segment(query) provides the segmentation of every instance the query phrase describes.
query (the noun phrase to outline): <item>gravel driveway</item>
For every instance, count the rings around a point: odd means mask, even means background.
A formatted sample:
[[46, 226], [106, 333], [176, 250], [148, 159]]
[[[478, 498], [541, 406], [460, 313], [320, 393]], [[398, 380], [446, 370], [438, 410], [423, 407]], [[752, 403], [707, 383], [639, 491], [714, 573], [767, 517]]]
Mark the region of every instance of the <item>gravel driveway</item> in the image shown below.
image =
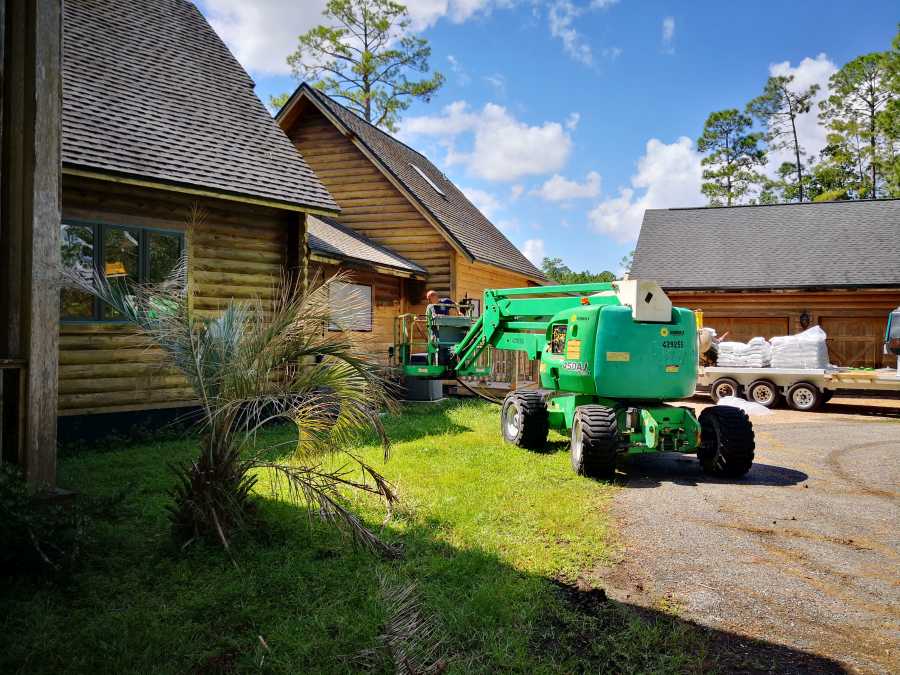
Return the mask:
[[900, 673], [900, 402], [835, 399], [820, 414], [785, 411], [753, 419], [757, 441], [756, 462], [744, 481], [728, 482], [703, 477], [694, 457], [673, 455], [636, 456], [624, 465], [628, 481], [615, 506], [624, 550], [620, 564], [596, 571], [611, 598], [648, 607], [672, 607], [679, 616], [709, 627], [835, 659], [851, 672]]

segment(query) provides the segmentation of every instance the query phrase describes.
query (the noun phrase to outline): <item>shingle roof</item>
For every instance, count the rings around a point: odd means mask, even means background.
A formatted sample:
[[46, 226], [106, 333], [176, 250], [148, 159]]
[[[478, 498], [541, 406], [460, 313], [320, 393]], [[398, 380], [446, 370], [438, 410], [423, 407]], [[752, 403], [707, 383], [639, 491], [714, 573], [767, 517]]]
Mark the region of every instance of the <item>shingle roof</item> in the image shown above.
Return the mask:
[[185, 0], [66, 0], [64, 7], [63, 120], [62, 158], [65, 165], [203, 188], [209, 190], [337, 212], [332, 197], [255, 96], [253, 82], [195, 6]]
[[307, 221], [309, 246], [314, 251], [344, 259], [356, 260], [380, 266], [388, 267], [412, 273], [416, 275], [427, 275], [426, 270], [396, 253], [388, 248], [380, 245], [329, 218], [321, 217], [309, 217]]
[[655, 280], [665, 289], [744, 289], [885, 286], [900, 286], [900, 199], [712, 208], [646, 210], [630, 276]]
[[[518, 272], [533, 278], [544, 279], [544, 275], [482, 214], [446, 176], [423, 155], [374, 126], [323, 93], [303, 83], [291, 98], [293, 102], [301, 91], [308, 93], [311, 99], [329, 111], [346, 129], [354, 134], [398, 181], [404, 186], [455, 242], [475, 260]], [[443, 194], [437, 193], [428, 180], [438, 187]], [[279, 118], [291, 103], [279, 112]]]

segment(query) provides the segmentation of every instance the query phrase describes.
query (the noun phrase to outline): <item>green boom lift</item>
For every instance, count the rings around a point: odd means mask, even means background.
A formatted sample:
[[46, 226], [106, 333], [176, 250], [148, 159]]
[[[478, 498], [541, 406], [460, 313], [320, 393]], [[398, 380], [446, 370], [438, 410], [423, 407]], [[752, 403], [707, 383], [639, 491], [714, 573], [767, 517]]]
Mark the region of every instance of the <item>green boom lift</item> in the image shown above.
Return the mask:
[[405, 378], [443, 379], [490, 375], [492, 350], [515, 350], [540, 361], [540, 389], [509, 392], [502, 404], [501, 431], [506, 441], [527, 449], [545, 446], [549, 428], [569, 435], [572, 466], [578, 473], [602, 478], [612, 476], [618, 455], [653, 452], [696, 453], [705, 472], [734, 479], [749, 472], [754, 456], [754, 436], [751, 423], [742, 409], [720, 406], [705, 409], [697, 419], [692, 409], [663, 403], [691, 396], [695, 388], [698, 364], [697, 329], [694, 311], [673, 307], [662, 289], [653, 281], [626, 280], [617, 282], [485, 290], [480, 317], [442, 315], [429, 308], [424, 318], [408, 314], [396, 318], [394, 353]]

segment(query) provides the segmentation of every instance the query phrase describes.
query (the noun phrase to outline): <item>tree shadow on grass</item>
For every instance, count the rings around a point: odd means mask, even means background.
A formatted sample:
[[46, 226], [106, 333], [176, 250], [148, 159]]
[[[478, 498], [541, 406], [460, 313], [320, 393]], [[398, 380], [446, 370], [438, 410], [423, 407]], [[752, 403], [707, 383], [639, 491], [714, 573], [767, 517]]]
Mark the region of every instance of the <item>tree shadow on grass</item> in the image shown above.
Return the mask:
[[165, 487], [159, 482], [138, 493], [128, 528], [109, 527], [90, 555], [72, 593], [24, 583], [0, 593], [0, 626], [8, 640], [0, 641], [0, 672], [187, 672], [220, 673], [259, 670], [278, 673], [360, 671], [366, 652], [365, 668], [371, 672], [394, 672], [398, 669], [379, 639], [389, 621], [394, 590], [414, 582], [421, 613], [434, 617], [440, 644], [436, 654], [446, 661], [448, 672], [535, 672], [672, 673], [720, 671], [755, 673], [840, 673], [846, 671], [832, 660], [788, 647], [707, 628], [669, 614], [608, 599], [602, 589], [522, 571], [477, 545], [453, 546], [445, 539], [452, 526], [434, 518], [399, 517], [380, 530], [383, 537], [404, 550], [399, 560], [384, 560], [358, 550], [306, 508], [262, 496], [259, 508], [268, 536], [241, 541], [235, 550], [236, 569], [218, 546], [199, 546], [174, 554], [159, 523], [148, 521], [142, 503]]

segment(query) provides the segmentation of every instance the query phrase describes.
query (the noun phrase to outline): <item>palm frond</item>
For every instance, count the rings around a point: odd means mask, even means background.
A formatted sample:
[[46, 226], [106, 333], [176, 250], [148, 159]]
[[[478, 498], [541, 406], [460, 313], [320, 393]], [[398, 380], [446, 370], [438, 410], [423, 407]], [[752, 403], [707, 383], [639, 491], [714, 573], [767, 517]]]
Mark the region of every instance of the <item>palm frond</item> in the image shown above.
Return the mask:
[[[395, 406], [384, 371], [351, 333], [341, 329], [342, 317], [355, 312], [355, 299], [347, 295], [339, 313], [330, 306], [331, 288], [350, 280], [346, 274], [315, 278], [307, 285], [288, 275], [274, 281], [271, 301], [258, 298], [228, 302], [214, 318], [194, 310], [189, 298], [187, 257], [182, 258], [164, 283], [148, 284], [112, 282], [99, 272], [87, 281], [80, 270], [65, 270], [64, 282], [98, 297], [146, 334], [165, 354], [194, 390], [202, 408], [202, 436], [199, 459], [180, 469], [180, 480], [174, 491], [173, 525], [182, 540], [191, 541], [210, 534], [228, 548], [228, 532], [245, 526], [244, 516], [252, 510], [250, 496], [255, 483], [255, 468], [271, 470], [278, 493], [317, 510], [325, 520], [352, 534], [355, 541], [370, 550], [390, 551], [342, 502], [341, 489], [354, 489], [378, 495], [390, 509], [396, 497], [386, 479], [352, 455], [352, 462], [361, 470], [365, 480], [353, 481], [343, 469], [326, 470], [320, 457], [347, 452], [362, 429], [375, 429], [388, 456], [389, 443], [380, 414]], [[291, 462], [277, 465], [266, 459], [269, 448], [257, 446], [257, 432], [275, 420], [288, 420], [298, 431]], [[202, 213], [193, 212], [187, 235], [202, 221]]]

